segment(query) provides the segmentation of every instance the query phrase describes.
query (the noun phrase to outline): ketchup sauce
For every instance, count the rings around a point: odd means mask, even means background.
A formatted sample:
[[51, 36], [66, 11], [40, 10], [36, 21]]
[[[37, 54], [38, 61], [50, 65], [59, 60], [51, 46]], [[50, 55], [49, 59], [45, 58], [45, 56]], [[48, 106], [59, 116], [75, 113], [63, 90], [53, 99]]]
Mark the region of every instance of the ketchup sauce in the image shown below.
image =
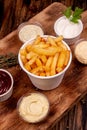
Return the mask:
[[11, 78], [10, 77], [5, 71], [1, 70], [0, 71], [0, 95], [6, 93], [9, 89], [11, 85]]

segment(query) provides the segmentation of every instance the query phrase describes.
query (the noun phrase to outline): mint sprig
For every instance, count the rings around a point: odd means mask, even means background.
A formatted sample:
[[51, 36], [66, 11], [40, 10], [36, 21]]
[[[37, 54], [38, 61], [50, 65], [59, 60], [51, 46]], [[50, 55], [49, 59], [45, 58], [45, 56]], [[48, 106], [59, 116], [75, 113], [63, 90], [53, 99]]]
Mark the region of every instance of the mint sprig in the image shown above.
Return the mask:
[[69, 7], [65, 10], [66, 11], [62, 13], [68, 18], [70, 18], [70, 17], [72, 13], [71, 7]]
[[78, 23], [78, 20], [81, 19], [81, 14], [83, 11], [84, 10], [78, 7], [75, 8], [75, 11], [72, 11], [71, 7], [68, 7], [63, 13], [69, 20], [75, 23]]

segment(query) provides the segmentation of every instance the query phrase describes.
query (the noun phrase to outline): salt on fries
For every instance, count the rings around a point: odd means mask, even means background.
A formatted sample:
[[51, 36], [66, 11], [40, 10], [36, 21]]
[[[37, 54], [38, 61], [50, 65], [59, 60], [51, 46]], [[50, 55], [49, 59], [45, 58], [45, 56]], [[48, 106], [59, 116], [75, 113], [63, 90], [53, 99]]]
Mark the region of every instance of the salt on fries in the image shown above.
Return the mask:
[[64, 45], [62, 41], [64, 37], [60, 36], [56, 38], [55, 38], [48, 36], [46, 39], [42, 37], [38, 36], [37, 37], [31, 44], [29, 44], [24, 48], [20, 50], [20, 56], [23, 64], [26, 69], [30, 72], [36, 75], [41, 76], [51, 76], [56, 74], [60, 72], [67, 66], [70, 56], [70, 49], [69, 51], [65, 44]]

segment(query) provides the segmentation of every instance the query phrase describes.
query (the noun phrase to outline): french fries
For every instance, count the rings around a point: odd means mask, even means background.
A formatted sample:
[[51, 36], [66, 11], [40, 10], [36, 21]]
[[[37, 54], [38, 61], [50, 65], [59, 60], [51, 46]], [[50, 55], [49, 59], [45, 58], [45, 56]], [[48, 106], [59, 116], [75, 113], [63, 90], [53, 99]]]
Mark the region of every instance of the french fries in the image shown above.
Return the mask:
[[24, 48], [20, 50], [20, 57], [23, 64], [26, 69], [30, 72], [36, 75], [41, 76], [51, 76], [56, 74], [62, 71], [67, 65], [69, 61], [70, 55], [70, 50], [68, 50], [67, 46], [62, 42], [63, 38], [62, 36], [55, 38], [50, 37], [50, 36], [46, 39], [42, 37], [38, 36], [37, 37], [32, 43], [28, 45]]
[[53, 58], [53, 60], [51, 66], [51, 75], [55, 75], [56, 73], [56, 68], [58, 59], [59, 53], [56, 53]]

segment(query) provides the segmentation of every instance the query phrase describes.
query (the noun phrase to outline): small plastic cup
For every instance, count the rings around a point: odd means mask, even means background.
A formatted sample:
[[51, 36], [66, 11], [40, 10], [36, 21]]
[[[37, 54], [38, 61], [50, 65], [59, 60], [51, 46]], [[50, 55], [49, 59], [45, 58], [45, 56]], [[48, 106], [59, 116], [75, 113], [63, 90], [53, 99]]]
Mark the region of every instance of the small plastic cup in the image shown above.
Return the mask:
[[31, 39], [36, 37], [38, 35], [44, 35], [44, 33], [43, 28], [41, 24], [37, 22], [33, 23], [23, 22], [25, 23], [20, 24], [18, 28], [18, 36], [21, 42], [25, 43], [27, 41]]
[[13, 78], [11, 74], [6, 70], [4, 69], [0, 69], [0, 102], [7, 100], [12, 94], [13, 90]]
[[80, 37], [81, 34], [83, 30], [83, 24], [81, 20], [78, 20], [78, 23], [74, 23], [69, 21], [65, 16], [63, 16], [59, 18], [55, 21], [54, 26], [54, 30], [57, 36], [58, 36], [62, 35], [64, 38], [64, 42], [65, 40], [67, 44], [70, 45], [74, 44]]
[[42, 121], [45, 120], [49, 113], [49, 110], [50, 106], [49, 102], [47, 98], [44, 94], [37, 92], [33, 92], [35, 93], [28, 93], [23, 96], [18, 100], [17, 107], [18, 113], [21, 118], [25, 121], [29, 123], [37, 123]]
[[87, 65], [87, 38], [83, 38], [78, 40], [77, 40], [75, 44], [74, 51], [75, 56], [78, 61], [83, 64]]

